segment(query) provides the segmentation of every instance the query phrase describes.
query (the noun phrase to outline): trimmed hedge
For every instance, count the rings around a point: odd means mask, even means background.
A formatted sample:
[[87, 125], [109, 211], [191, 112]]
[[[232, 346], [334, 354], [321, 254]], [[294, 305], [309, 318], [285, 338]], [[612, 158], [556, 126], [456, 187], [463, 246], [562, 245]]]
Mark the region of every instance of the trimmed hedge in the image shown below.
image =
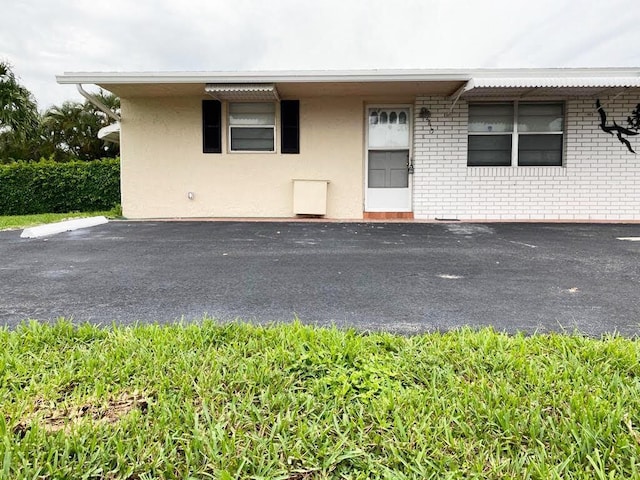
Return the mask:
[[64, 163], [56, 163], [51, 161], [29, 162], [17, 162], [6, 165], [0, 165], [0, 215], [20, 215], [46, 213], [62, 213], [76, 211], [85, 211], [108, 210], [120, 203], [120, 162], [118, 158], [89, 161], [75, 161]]

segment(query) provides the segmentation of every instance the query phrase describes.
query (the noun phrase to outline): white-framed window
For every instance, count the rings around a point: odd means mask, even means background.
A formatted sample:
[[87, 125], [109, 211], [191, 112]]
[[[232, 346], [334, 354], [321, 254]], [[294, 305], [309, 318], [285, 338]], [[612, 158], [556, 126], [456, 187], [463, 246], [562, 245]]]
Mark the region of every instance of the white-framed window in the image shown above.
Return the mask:
[[478, 166], [562, 166], [563, 154], [564, 119], [564, 104], [560, 102], [536, 102], [515, 101], [511, 102], [483, 103], [469, 103], [468, 141], [468, 154], [467, 165], [471, 167]]
[[275, 152], [275, 103], [243, 103], [229, 103], [228, 108], [229, 147], [232, 152]]

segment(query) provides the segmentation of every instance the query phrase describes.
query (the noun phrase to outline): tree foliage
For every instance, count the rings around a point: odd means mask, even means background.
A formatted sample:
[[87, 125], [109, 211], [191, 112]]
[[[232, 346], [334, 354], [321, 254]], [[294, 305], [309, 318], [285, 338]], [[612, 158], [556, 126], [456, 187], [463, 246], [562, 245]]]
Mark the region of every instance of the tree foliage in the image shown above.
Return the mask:
[[[100, 129], [110, 124], [110, 118], [103, 112], [87, 101], [83, 103], [67, 101], [61, 105], [52, 107], [45, 112], [41, 121], [46, 140], [54, 149], [54, 160], [65, 160], [69, 159], [90, 160], [106, 157], [113, 157], [119, 154], [118, 145], [98, 139], [98, 133]], [[101, 101], [115, 112], [119, 112], [119, 99], [113, 95], [102, 91], [97, 96]]]
[[[67, 101], [61, 105], [52, 107], [42, 113], [38, 112], [35, 100], [30, 92], [18, 82], [9, 65], [5, 62], [0, 62], [0, 164], [19, 160], [37, 161], [43, 158], [58, 161], [82, 160], [86, 161], [119, 155], [119, 145], [98, 139], [98, 131], [113, 122], [107, 115], [88, 101], [83, 102]], [[115, 95], [101, 90], [95, 97], [115, 113], [119, 113], [120, 101]]]
[[10, 66], [7, 62], [0, 61], [0, 132], [4, 133], [9, 131], [15, 134], [28, 134], [31, 129], [35, 127], [38, 121], [38, 114], [35, 100], [30, 92], [23, 86], [19, 84], [17, 79]]

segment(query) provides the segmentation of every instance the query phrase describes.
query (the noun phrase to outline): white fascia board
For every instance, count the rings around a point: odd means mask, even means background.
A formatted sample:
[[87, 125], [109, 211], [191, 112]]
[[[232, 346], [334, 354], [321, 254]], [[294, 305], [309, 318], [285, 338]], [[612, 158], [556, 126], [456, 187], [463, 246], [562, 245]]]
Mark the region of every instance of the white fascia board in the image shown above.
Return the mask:
[[636, 77], [640, 76], [640, 67], [603, 67], [581, 68], [530, 68], [498, 69], [472, 69], [467, 71], [471, 77], [483, 78], [504, 77], [513, 78], [530, 77], [534, 78], [543, 77], [557, 78], [570, 77], [582, 77], [586, 78], [595, 77], [614, 77], [618, 76], [629, 77]]
[[468, 82], [469, 87], [467, 90], [475, 88], [588, 88], [601, 87], [605, 88], [610, 87], [640, 87], [640, 76], [565, 76], [561, 77], [553, 76], [532, 76], [530, 77], [476, 77]]
[[555, 77], [560, 78], [569, 76], [582, 77], [604, 76], [609, 77], [640, 77], [640, 68], [606, 68], [501, 69], [439, 69], [417, 70], [356, 70], [334, 71], [329, 70], [291, 71], [219, 72], [67, 72], [55, 77], [59, 84], [71, 84], [84, 83], [108, 85], [114, 84], [219, 83], [287, 83], [356, 82], [425, 81], [467, 81], [474, 77]]
[[106, 85], [111, 84], [123, 84], [210, 83], [283, 83], [366, 82], [413, 81], [467, 81], [470, 77], [466, 71], [458, 70], [374, 70], [370, 71], [298, 71], [276, 72], [147, 72], [115, 73], [85, 72], [66, 72], [62, 75], [56, 76], [56, 81], [61, 84], [68, 84], [85, 83]]

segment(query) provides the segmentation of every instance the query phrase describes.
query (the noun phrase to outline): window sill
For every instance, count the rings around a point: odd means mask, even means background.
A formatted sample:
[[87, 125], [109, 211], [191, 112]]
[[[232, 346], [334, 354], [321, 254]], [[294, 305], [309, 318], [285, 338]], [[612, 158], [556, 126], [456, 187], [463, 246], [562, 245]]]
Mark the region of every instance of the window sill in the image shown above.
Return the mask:
[[562, 166], [542, 166], [520, 167], [497, 167], [467, 167], [466, 174], [467, 177], [567, 177], [567, 169]]
[[228, 150], [227, 153], [235, 155], [236, 154], [269, 154], [269, 155], [277, 153], [275, 150], [265, 151], [267, 150]]

